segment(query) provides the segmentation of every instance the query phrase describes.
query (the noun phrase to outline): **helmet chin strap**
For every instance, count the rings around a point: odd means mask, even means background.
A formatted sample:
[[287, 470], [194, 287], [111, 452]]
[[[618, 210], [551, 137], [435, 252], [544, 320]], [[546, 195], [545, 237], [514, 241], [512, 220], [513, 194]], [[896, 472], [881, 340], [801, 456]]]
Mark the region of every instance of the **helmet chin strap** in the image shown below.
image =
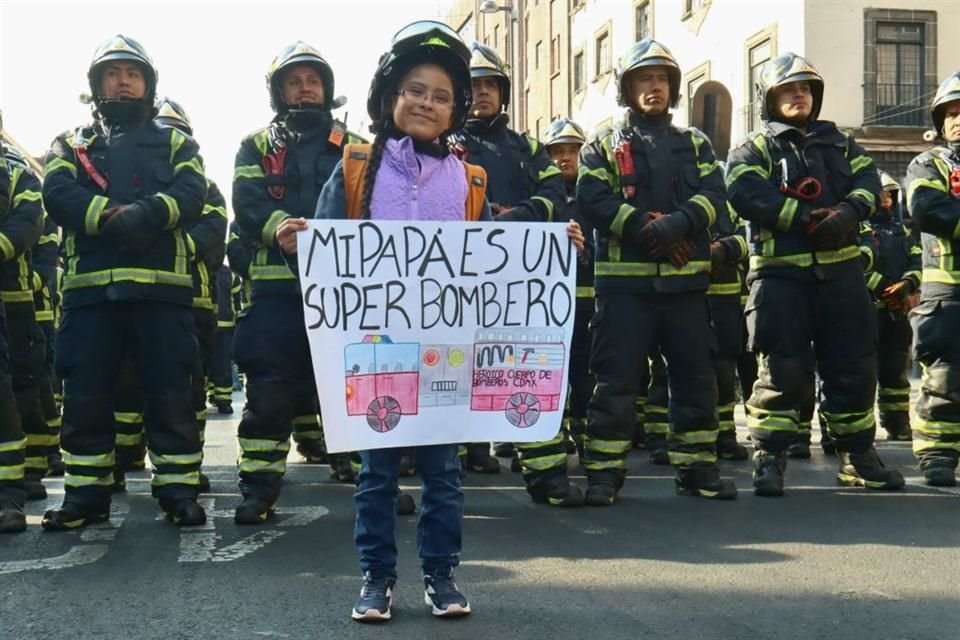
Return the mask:
[[107, 124], [137, 124], [145, 122], [152, 118], [154, 109], [152, 104], [144, 100], [118, 99], [110, 99], [100, 98], [96, 106], [97, 112]]

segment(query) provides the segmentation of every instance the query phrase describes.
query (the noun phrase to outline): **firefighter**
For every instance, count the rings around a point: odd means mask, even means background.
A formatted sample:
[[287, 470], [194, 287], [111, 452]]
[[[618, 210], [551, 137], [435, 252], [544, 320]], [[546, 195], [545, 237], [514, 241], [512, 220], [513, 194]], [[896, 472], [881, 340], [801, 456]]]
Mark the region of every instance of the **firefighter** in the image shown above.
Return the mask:
[[201, 216], [207, 186], [197, 145], [189, 136], [153, 122], [158, 72], [143, 47], [133, 38], [116, 34], [97, 48], [87, 74], [95, 108], [95, 122], [58, 135], [46, 157], [43, 199], [50, 217], [64, 229], [63, 316], [57, 339], [56, 369], [64, 381], [64, 411], [61, 437], [65, 466], [65, 496], [61, 507], [46, 512], [41, 523], [49, 531], [69, 530], [109, 519], [115, 457], [115, 432], [112, 421], [118, 370], [126, 357], [133, 361], [143, 393], [143, 408], [149, 451], [154, 468], [152, 491], [169, 520], [178, 525], [204, 524], [207, 515], [197, 501], [202, 449], [195, 413], [192, 408], [190, 379], [197, 353], [191, 313], [192, 280], [186, 231]]
[[824, 93], [823, 79], [805, 58], [787, 52], [766, 64], [756, 88], [764, 129], [750, 134], [730, 153], [727, 180], [731, 203], [737, 212], [752, 223], [754, 244], [750, 267], [750, 294], [746, 309], [751, 351], [759, 356], [759, 375], [747, 404], [748, 422], [754, 446], [754, 492], [761, 496], [782, 496], [787, 447], [797, 439], [801, 406], [814, 396], [814, 370], [822, 379], [821, 412], [841, 460], [837, 478], [842, 485], [884, 489], [901, 489], [905, 482], [899, 472], [885, 468], [874, 450], [875, 425], [873, 411], [876, 378], [876, 317], [865, 282], [857, 241], [859, 224], [875, 211], [881, 185], [872, 160], [850, 136], [839, 131], [832, 122], [818, 120]]
[[[586, 426], [586, 405], [594, 384], [589, 372], [589, 336], [588, 323], [593, 311], [593, 283], [592, 246], [580, 254], [577, 272], [575, 317], [568, 374], [569, 393], [564, 419], [568, 429], [563, 429], [551, 440], [535, 443], [518, 445], [521, 455], [521, 467], [528, 491], [534, 502], [563, 507], [581, 506], [584, 500], [582, 490], [568, 481], [566, 431], [581, 443]], [[587, 139], [580, 126], [566, 118], [560, 118], [551, 123], [544, 136], [544, 146], [550, 158], [561, 172], [566, 194], [566, 202], [555, 210], [554, 219], [558, 221], [576, 220], [584, 231], [584, 235], [589, 237], [592, 233], [576, 207], [576, 185], [579, 151]]]
[[678, 494], [718, 499], [734, 499], [737, 490], [731, 481], [720, 479], [716, 463], [717, 391], [712, 359], [715, 345], [706, 296], [710, 278], [710, 227], [728, 215], [723, 176], [708, 139], [697, 130], [673, 126], [670, 111], [679, 101], [680, 69], [673, 55], [660, 42], [647, 38], [631, 45], [617, 61], [618, 104], [628, 108], [624, 122], [583, 147], [577, 193], [578, 207], [597, 232], [596, 283], [596, 312], [591, 321], [592, 342], [591, 367], [597, 381], [589, 406], [583, 465], [588, 476], [587, 505], [612, 505], [625, 479], [627, 451], [631, 446], [635, 429], [635, 403], [648, 353], [658, 346], [666, 362], [670, 397], [669, 460], [676, 470], [675, 486]]
[[[14, 384], [14, 373], [11, 366], [11, 348], [8, 336], [4, 297], [0, 294], [0, 533], [23, 532], [26, 528], [26, 520], [23, 509], [28, 492], [25, 482], [25, 458], [28, 441], [23, 431]], [[35, 177], [23, 167], [9, 162], [0, 140], [0, 287], [4, 293], [15, 290], [16, 278], [10, 281], [22, 257], [42, 234], [42, 213], [39, 184]], [[33, 470], [29, 481], [43, 489], [39, 475]], [[41, 492], [34, 488], [34, 496]]]
[[208, 388], [211, 403], [216, 407], [218, 413], [228, 415], [233, 414], [232, 399], [232, 364], [231, 351], [241, 286], [240, 278], [226, 265], [222, 265], [216, 272], [217, 324], [214, 340], [214, 349], [210, 373], [211, 384]]
[[[277, 229], [285, 219], [312, 216], [320, 191], [342, 154], [342, 144], [359, 140], [334, 118], [334, 71], [314, 47], [299, 41], [284, 48], [271, 63], [266, 79], [271, 105], [276, 115], [270, 124], [246, 137], [237, 152], [233, 188], [233, 205], [240, 231], [240, 242], [253, 245], [253, 258], [249, 268], [253, 302], [240, 313], [234, 335], [234, 358], [247, 380], [247, 401], [239, 427], [240, 457], [239, 486], [244, 498], [234, 513], [237, 524], [258, 524], [272, 515], [285, 471], [292, 425], [297, 426], [298, 451], [310, 461], [324, 456], [317, 395], [298, 281], [286, 263], [276, 240]], [[331, 469], [336, 479], [353, 482], [349, 453], [330, 458]]]
[[[451, 143], [463, 160], [483, 167], [488, 174], [487, 195], [496, 221], [553, 222], [555, 212], [565, 201], [564, 188], [560, 170], [551, 161], [545, 149], [537, 140], [510, 129], [507, 111], [511, 98], [511, 84], [506, 68], [495, 51], [475, 41], [471, 46], [470, 70], [472, 79], [473, 101], [470, 114], [462, 130], [451, 137]], [[501, 470], [498, 461], [490, 455], [489, 443], [472, 443], [461, 457], [467, 469], [480, 473], [497, 473]], [[510, 446], [498, 446], [498, 455], [510, 455]]]
[[[960, 347], [955, 339], [955, 330], [960, 324], [960, 242], [957, 230], [960, 223], [960, 69], [946, 78], [938, 89], [932, 102], [931, 115], [941, 143], [914, 158], [907, 170], [907, 201], [914, 223], [921, 232], [923, 249], [922, 291], [919, 305], [913, 311], [915, 339], [914, 356], [921, 364], [923, 372], [919, 397], [916, 403], [913, 430], [913, 449], [927, 484], [933, 486], [952, 486], [956, 484], [955, 471], [960, 453]], [[883, 298], [902, 305], [909, 295], [910, 285], [891, 292]]]
[[880, 171], [882, 189], [881, 200], [876, 212], [869, 220], [869, 226], [877, 246], [877, 261], [868, 275], [867, 283], [876, 300], [878, 324], [878, 387], [877, 406], [879, 410], [880, 425], [887, 433], [887, 440], [911, 440], [909, 405], [911, 387], [908, 376], [913, 335], [907, 315], [918, 299], [921, 277], [922, 249], [904, 223], [900, 209], [900, 186], [888, 173]]

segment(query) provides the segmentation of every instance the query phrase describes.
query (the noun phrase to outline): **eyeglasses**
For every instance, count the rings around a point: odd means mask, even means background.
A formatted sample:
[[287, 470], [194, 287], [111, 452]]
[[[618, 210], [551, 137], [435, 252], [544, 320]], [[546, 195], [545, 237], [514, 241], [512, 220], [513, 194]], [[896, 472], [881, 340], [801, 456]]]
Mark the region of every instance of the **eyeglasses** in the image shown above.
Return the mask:
[[397, 91], [397, 95], [401, 96], [414, 103], [421, 105], [426, 104], [430, 99], [435, 107], [445, 109], [452, 108], [453, 102], [453, 96], [444, 91], [430, 93], [425, 88], [418, 86], [411, 86]]

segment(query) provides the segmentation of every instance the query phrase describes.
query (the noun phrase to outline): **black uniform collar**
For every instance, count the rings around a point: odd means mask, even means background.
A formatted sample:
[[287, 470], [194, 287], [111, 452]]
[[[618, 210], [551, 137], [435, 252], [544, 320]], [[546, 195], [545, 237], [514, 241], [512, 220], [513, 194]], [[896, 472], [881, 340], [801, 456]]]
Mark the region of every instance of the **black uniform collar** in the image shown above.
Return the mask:
[[464, 128], [467, 132], [478, 136], [495, 133], [505, 130], [509, 122], [509, 116], [505, 113], [501, 113], [491, 118], [468, 118], [464, 126]]
[[627, 115], [627, 121], [630, 126], [639, 128], [643, 130], [663, 130], [669, 127], [672, 123], [672, 114], [668, 111], [655, 115], [650, 115], [644, 114], [631, 108]]

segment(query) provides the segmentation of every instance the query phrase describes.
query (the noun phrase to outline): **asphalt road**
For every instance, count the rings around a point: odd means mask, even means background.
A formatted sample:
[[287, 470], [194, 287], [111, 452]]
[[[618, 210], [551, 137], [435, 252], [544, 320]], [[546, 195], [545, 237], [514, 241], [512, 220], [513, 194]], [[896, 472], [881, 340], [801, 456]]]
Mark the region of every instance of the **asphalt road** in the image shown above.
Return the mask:
[[[208, 423], [205, 470], [213, 481], [213, 492], [201, 498], [213, 517], [204, 528], [179, 529], [161, 519], [144, 472], [128, 475], [128, 493], [115, 498], [112, 522], [79, 532], [45, 533], [38, 524], [42, 513], [62, 500], [62, 479], [45, 481], [51, 496], [45, 503], [30, 503], [28, 532], [0, 537], [0, 638], [256, 639], [261, 638], [509, 638], [662, 638], [944, 640], [960, 637], [960, 490], [923, 487], [907, 443], [878, 444], [884, 461], [901, 469], [910, 483], [903, 493], [877, 493], [839, 488], [834, 479], [836, 461], [816, 451], [811, 461], [790, 461], [787, 494], [783, 499], [755, 498], [750, 490], [749, 463], [723, 463], [724, 473], [735, 478], [742, 493], [737, 501], [724, 503], [674, 496], [670, 469], [651, 465], [642, 451], [632, 455], [628, 482], [614, 507], [561, 510], [529, 503], [518, 474], [467, 477], [463, 564], [456, 575], [475, 612], [460, 621], [434, 620], [422, 603], [415, 544], [415, 515], [399, 519], [400, 573], [393, 622], [373, 628], [350, 621], [349, 610], [361, 586], [352, 539], [352, 487], [329, 480], [326, 466], [302, 465], [293, 454], [277, 518], [263, 527], [235, 527], [231, 518], [238, 499], [235, 474], [237, 418], [215, 417]], [[419, 499], [415, 477], [402, 483]], [[571, 456], [571, 472], [582, 486], [583, 478]]]

